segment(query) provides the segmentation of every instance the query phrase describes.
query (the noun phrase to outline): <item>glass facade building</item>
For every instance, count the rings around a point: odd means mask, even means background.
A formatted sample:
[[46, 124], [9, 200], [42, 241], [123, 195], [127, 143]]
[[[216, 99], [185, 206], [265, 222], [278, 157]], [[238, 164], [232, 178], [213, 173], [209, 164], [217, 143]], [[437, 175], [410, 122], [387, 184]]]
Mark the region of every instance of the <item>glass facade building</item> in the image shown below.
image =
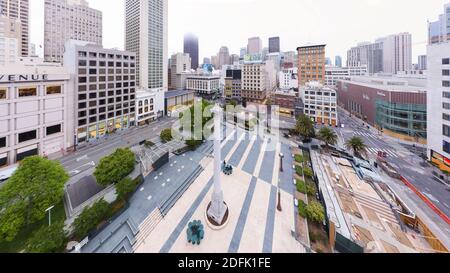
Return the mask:
[[387, 129], [393, 132], [412, 137], [427, 138], [427, 112], [426, 105], [422, 104], [411, 104], [391, 103], [378, 99], [376, 101], [376, 123], [380, 128]]

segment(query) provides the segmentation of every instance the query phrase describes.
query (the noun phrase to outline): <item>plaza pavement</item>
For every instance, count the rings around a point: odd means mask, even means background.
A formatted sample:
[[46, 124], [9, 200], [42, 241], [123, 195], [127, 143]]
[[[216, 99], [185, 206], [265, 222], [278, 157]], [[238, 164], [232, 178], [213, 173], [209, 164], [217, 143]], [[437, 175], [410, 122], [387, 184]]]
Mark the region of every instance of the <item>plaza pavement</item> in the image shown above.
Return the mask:
[[[205, 224], [205, 214], [207, 206], [211, 199], [213, 188], [213, 159], [208, 157], [202, 161], [204, 170], [196, 180], [168, 213], [157, 225], [141, 244], [135, 246], [134, 251], [138, 253], [211, 253], [300, 253], [305, 252], [304, 247], [297, 241], [292, 233], [295, 229], [295, 218], [296, 210], [294, 206], [293, 162], [292, 153], [289, 146], [273, 136], [268, 135], [260, 137], [240, 129], [229, 131], [226, 139], [222, 144], [222, 158], [234, 167], [234, 173], [230, 176], [222, 175], [222, 184], [225, 200], [230, 210], [229, 221], [225, 228], [219, 231], [214, 231]], [[205, 238], [199, 246], [193, 246], [187, 242], [186, 231], [188, 223], [194, 220], [201, 220], [205, 226]], [[283, 162], [284, 172], [280, 172], [280, 163], [279, 152], [285, 155]], [[278, 193], [280, 188], [282, 212], [277, 211]]]

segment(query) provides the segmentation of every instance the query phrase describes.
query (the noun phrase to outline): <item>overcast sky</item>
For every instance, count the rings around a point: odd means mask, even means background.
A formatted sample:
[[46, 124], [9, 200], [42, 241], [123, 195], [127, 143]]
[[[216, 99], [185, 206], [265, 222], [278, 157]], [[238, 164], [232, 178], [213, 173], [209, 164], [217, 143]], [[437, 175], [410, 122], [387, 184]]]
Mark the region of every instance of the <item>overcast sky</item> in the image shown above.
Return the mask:
[[[358, 42], [371, 41], [386, 35], [401, 32], [410, 32], [413, 36], [413, 62], [417, 62], [416, 56], [426, 52], [427, 29], [427, 20], [436, 20], [443, 11], [444, 4], [450, 0], [289, 0], [169, 0], [169, 54], [183, 51], [183, 35], [187, 32], [193, 32], [200, 38], [200, 59], [216, 54], [221, 46], [228, 46], [231, 53], [239, 54], [239, 48], [246, 46], [248, 37], [259, 36], [263, 39], [263, 45], [268, 46], [268, 37], [280, 35], [282, 51], [291, 51], [302, 45], [310, 43], [327, 43], [327, 55], [334, 60], [334, 55], [342, 55], [346, 60], [346, 51]], [[124, 48], [124, 0], [88, 0], [90, 6], [103, 12], [103, 26], [104, 46], [110, 48]], [[30, 0], [31, 24], [31, 42], [43, 46], [43, 12], [44, 0]]]

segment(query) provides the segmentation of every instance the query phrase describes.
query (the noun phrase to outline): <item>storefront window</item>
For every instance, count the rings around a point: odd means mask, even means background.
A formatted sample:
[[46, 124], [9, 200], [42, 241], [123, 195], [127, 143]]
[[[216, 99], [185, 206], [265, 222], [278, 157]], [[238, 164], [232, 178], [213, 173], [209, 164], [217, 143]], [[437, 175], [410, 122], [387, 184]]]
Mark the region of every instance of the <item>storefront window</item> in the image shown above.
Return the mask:
[[7, 98], [7, 90], [3, 88], [1, 89], [0, 90], [0, 100], [3, 100]]
[[93, 139], [97, 138], [97, 127], [95, 124], [94, 126], [90, 126], [89, 129], [89, 138]]
[[61, 86], [48, 86], [46, 89], [46, 94], [48, 95], [57, 94], [61, 94], [62, 90]]
[[35, 87], [31, 87], [33, 88], [20, 88], [19, 91], [19, 97], [25, 97], [36, 96], [37, 94], [37, 88]]

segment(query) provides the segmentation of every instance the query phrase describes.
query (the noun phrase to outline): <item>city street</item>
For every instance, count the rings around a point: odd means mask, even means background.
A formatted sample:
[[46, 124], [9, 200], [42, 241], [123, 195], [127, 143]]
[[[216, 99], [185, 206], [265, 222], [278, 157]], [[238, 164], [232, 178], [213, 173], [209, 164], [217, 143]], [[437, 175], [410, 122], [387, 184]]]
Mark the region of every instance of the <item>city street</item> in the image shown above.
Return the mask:
[[[433, 179], [432, 174], [433, 168], [427, 165], [421, 157], [408, 150], [402, 145], [389, 137], [380, 135], [376, 129], [372, 128], [367, 128], [367, 124], [362, 125], [364, 122], [354, 117], [350, 117], [348, 113], [341, 110], [339, 111], [340, 121], [345, 127], [335, 129], [339, 138], [339, 146], [344, 147], [344, 143], [352, 137], [355, 136], [362, 138], [368, 147], [367, 153], [371, 162], [375, 161], [379, 150], [387, 154], [387, 161], [403, 176], [408, 180], [432, 202], [447, 215], [450, 215], [450, 194], [449, 187]], [[411, 191], [407, 187], [403, 185], [400, 189], [409, 195], [412, 200], [418, 200], [415, 205], [417, 206], [431, 218], [437, 222], [442, 222], [438, 216], [428, 208], [428, 206], [422, 201]], [[448, 225], [444, 224], [442, 227], [448, 231]]]
[[153, 123], [145, 127], [138, 128], [138, 127], [125, 130], [109, 136], [95, 143], [91, 143], [84, 147], [77, 150], [76, 152], [59, 159], [59, 160], [71, 176], [77, 175], [95, 167], [98, 162], [104, 157], [114, 152], [117, 148], [126, 147], [130, 147], [137, 144], [142, 141], [157, 138], [163, 129], [170, 128], [175, 121], [175, 119], [165, 118], [160, 121]]

